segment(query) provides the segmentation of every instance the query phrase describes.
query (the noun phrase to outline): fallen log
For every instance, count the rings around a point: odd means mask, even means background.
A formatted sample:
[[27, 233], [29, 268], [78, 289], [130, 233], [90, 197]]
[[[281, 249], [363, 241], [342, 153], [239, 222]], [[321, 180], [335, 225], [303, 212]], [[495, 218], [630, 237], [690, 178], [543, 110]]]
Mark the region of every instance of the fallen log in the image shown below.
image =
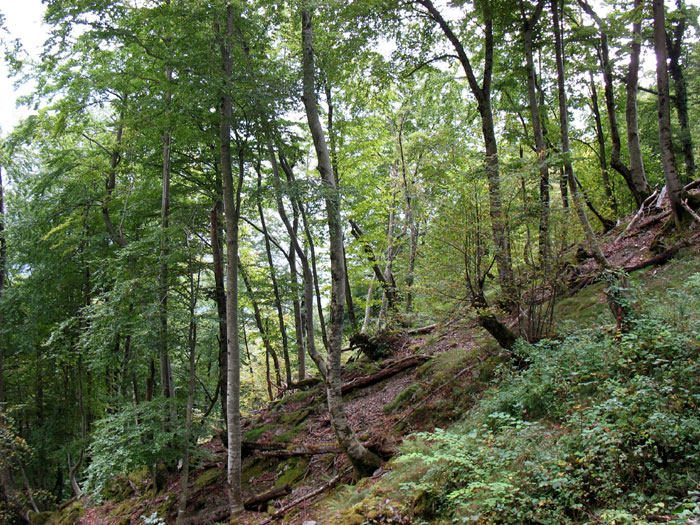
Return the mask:
[[428, 333], [432, 331], [438, 326], [437, 323], [418, 328], [413, 329], [406, 331], [406, 335], [416, 335], [421, 334]]
[[688, 200], [686, 199], [681, 201], [681, 203], [684, 209], [692, 216], [694, 220], [700, 224], [700, 217], [688, 204]]
[[262, 525], [266, 525], [283, 516], [291, 509], [327, 490], [331, 489], [339, 483], [344, 476], [352, 470], [352, 467], [349, 467], [320, 487], [290, 503], [282, 507], [259, 524]]
[[414, 366], [420, 365], [433, 357], [425, 355], [415, 355], [403, 359], [393, 363], [379, 371], [369, 376], [359, 377], [352, 380], [342, 385], [342, 394], [346, 394], [354, 390], [372, 385]]
[[[276, 488], [264, 493], [250, 497], [244, 501], [243, 505], [246, 510], [251, 510], [255, 511], [259, 510], [261, 506], [270, 501], [291, 493], [291, 488], [288, 484], [282, 487]], [[188, 525], [196, 525], [204, 523], [214, 523], [229, 520], [231, 508], [228, 504], [219, 507], [205, 514], [201, 514], [195, 517], [190, 518], [185, 521]]]
[[245, 500], [244, 507], [247, 510], [258, 510], [263, 505], [270, 501], [289, 494], [291, 493], [291, 488], [288, 484], [278, 488], [276, 488], [261, 494], [255, 495]]
[[295, 383], [294, 382], [289, 385], [289, 389], [303, 389], [315, 386], [323, 382], [321, 378], [317, 377], [312, 377], [301, 380]]
[[636, 264], [624, 267], [624, 272], [631, 272], [651, 266], [663, 264], [675, 256], [680, 249], [690, 244], [689, 241], [682, 241], [659, 254]]
[[316, 455], [331, 454], [341, 454], [342, 450], [337, 445], [325, 444], [320, 445], [296, 446], [289, 448], [282, 447], [275, 449], [270, 448], [261, 451], [261, 456], [278, 457], [312, 456]]
[[636, 222], [642, 215], [647, 206], [658, 194], [658, 190], [656, 190], [643, 202], [638, 211], [633, 218], [626, 228], [617, 236], [614, 242], [618, 242], [633, 226]]

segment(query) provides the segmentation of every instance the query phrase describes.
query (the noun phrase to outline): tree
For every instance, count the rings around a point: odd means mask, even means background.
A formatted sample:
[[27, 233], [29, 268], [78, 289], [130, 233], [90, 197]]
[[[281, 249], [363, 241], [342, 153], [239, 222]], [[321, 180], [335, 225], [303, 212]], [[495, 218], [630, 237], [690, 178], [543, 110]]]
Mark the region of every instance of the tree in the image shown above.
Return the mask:
[[351, 429], [343, 408], [341, 388], [342, 386], [340, 364], [342, 347], [344, 316], [345, 284], [345, 267], [343, 255], [343, 238], [340, 211], [340, 198], [328, 149], [318, 113], [314, 80], [314, 59], [312, 13], [307, 7], [301, 10], [302, 34], [302, 47], [303, 99], [309, 128], [312, 136], [318, 162], [317, 168], [324, 184], [324, 194], [330, 242], [331, 280], [332, 284], [330, 326], [327, 374], [326, 378], [328, 406], [332, 424], [340, 445], [349, 457], [358, 476], [368, 476], [381, 465], [381, 460], [361, 444]]
[[676, 227], [680, 228], [686, 212], [682, 205], [683, 189], [676, 165], [671, 132], [669, 79], [668, 78], [666, 37], [664, 3], [662, 0], [653, 0], [654, 30], [654, 47], [656, 55], [656, 68], [658, 99], [658, 113], [659, 143], [667, 191]]

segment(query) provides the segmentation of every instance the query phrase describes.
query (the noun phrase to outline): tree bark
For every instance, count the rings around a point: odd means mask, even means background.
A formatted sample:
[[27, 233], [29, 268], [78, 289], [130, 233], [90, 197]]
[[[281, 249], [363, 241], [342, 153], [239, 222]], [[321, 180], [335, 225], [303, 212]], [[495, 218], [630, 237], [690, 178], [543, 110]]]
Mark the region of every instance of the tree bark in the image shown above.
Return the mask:
[[350, 426], [343, 408], [341, 388], [341, 359], [343, 334], [345, 270], [343, 258], [343, 238], [340, 220], [340, 195], [336, 184], [328, 150], [317, 109], [314, 81], [313, 32], [311, 11], [302, 8], [302, 47], [303, 99], [310, 131], [312, 136], [318, 162], [317, 168], [323, 181], [330, 242], [331, 280], [332, 286], [327, 375], [327, 392], [328, 406], [332, 425], [341, 446], [348, 456], [358, 476], [362, 477], [369, 475], [381, 465], [381, 460], [360, 443]]
[[240, 404], [240, 355], [238, 327], [238, 223], [240, 207], [240, 195], [243, 178], [243, 169], [239, 171], [238, 183], [234, 189], [231, 153], [231, 137], [233, 114], [232, 101], [230, 93], [233, 76], [233, 61], [229, 45], [235, 34], [233, 3], [226, 3], [225, 27], [221, 47], [224, 82], [222, 98], [220, 141], [224, 210], [225, 215], [227, 259], [226, 276], [227, 365], [227, 426], [228, 430], [227, 477], [229, 488], [229, 498], [230, 514], [236, 515], [243, 511], [241, 479], [241, 427]]
[[585, 232], [589, 247], [599, 265], [606, 270], [610, 266], [598, 243], [587, 216], [578, 190], [577, 183], [570, 156], [568, 121], [568, 107], [565, 89], [564, 49], [559, 20], [559, 9], [557, 0], [551, 0], [551, 7], [553, 23], [553, 29], [555, 40], [555, 49], [560, 117], [562, 151], [565, 161], [564, 169], [569, 184], [569, 188], [577, 214]]
[[327, 375], [326, 364], [318, 353], [315, 343], [315, 334], [313, 309], [314, 299], [313, 285], [314, 281], [308, 258], [301, 246], [297, 234], [297, 230], [290, 222], [286, 213], [282, 199], [280, 175], [277, 160], [271, 144], [268, 147], [269, 155], [275, 188], [278, 211], [280, 217], [286, 228], [295, 252], [299, 258], [302, 268], [303, 275], [304, 293], [305, 326], [306, 334], [306, 347], [309, 354], [325, 381]]
[[261, 200], [261, 173], [258, 168], [258, 178], [257, 185], [258, 191], [257, 206], [262, 230], [263, 228], [266, 253], [273, 290], [275, 307], [277, 312], [279, 327], [282, 340], [283, 360], [284, 358], [286, 379], [288, 385], [293, 382], [288, 345], [288, 337], [284, 317], [281, 298], [274, 264], [272, 256], [271, 246], [268, 233]]
[[599, 107], [597, 91], [592, 71], [590, 74], [591, 106], [596, 126], [596, 136], [599, 148], [599, 154], [598, 154], [605, 195], [614, 212], [617, 213], [617, 203], [612, 190], [612, 186], [610, 180], [607, 162], [606, 143], [602, 125], [602, 120]]
[[664, 5], [663, 0], [653, 0], [654, 28], [654, 44], [656, 55], [657, 88], [658, 92], [658, 113], [659, 141], [667, 191], [676, 227], [680, 228], [686, 212], [682, 206], [682, 196], [683, 190], [677, 169], [673, 148], [670, 118], [670, 104], [669, 85], [667, 64], [665, 20]]
[[[159, 274], [159, 316], [160, 320], [159, 335], [159, 353], [161, 388], [162, 397], [174, 398], [174, 388], [172, 370], [169, 353], [168, 328], [168, 295], [169, 291], [168, 272], [168, 258], [169, 254], [168, 235], [171, 193], [170, 189], [171, 167], [171, 133], [169, 128], [163, 133], [162, 170], [161, 231]], [[166, 113], [169, 113], [172, 96], [168, 86], [172, 80], [173, 72], [171, 66], [166, 66]], [[174, 406], [170, 415], [174, 416]]]
[[[686, 8], [682, 0], [676, 0], [677, 12], [680, 12], [680, 17], [676, 19], [676, 24], [671, 35], [667, 35], [667, 42], [668, 56], [670, 60], [668, 69], [675, 86], [675, 95], [673, 99], [680, 127], [680, 140], [683, 152], [685, 164], [685, 176], [686, 182], [694, 181], [696, 168], [693, 150], [692, 136], [689, 121], [688, 111], [687, 88], [684, 72], [684, 65], [681, 61], [683, 46], [683, 39], [687, 25], [687, 13]], [[635, 5], [641, 1], [635, 0]]]
[[551, 257], [551, 246], [549, 230], [550, 203], [549, 186], [548, 153], [544, 137], [537, 98], [537, 84], [533, 54], [533, 32], [545, 4], [545, 0], [539, 0], [532, 15], [528, 18], [525, 13], [524, 1], [520, 0], [520, 5], [522, 21], [522, 34], [526, 60], [526, 73], [529, 104], [539, 172], [540, 176], [539, 193], [540, 197], [539, 230], [539, 255], [542, 266], [546, 273]]
[[222, 241], [220, 236], [219, 213], [222, 206], [221, 201], [217, 201], [210, 213], [210, 231], [215, 287], [214, 297], [217, 306], [218, 322], [218, 333], [219, 353], [218, 357], [219, 371], [219, 387], [221, 402], [222, 420], [227, 421], [226, 395], [227, 373], [226, 375], [227, 361], [227, 339], [226, 306], [226, 297], [224, 279], [224, 267], [222, 253]]
[[[642, 37], [641, 32], [641, 12], [633, 23], [630, 61], [626, 83], [626, 113], [628, 149], [630, 160], [630, 170], [635, 181], [639, 181], [638, 186], [643, 189], [646, 176], [640, 142], [638, 119], [637, 99]], [[634, 9], [640, 12], [643, 7], [642, 0], [634, 0]], [[645, 192], [647, 196], [651, 193], [647, 183]]]
[[[628, 167], [621, 161], [621, 142], [618, 124], [613, 82], [613, 67], [609, 54], [608, 35], [603, 21], [585, 0], [578, 0], [579, 4], [585, 12], [591, 16], [599, 27], [601, 40], [600, 59], [603, 70], [605, 89], [606, 106], [608, 113], [612, 145], [610, 165], [622, 175], [635, 199], [637, 206], [641, 206], [642, 203], [651, 192], [644, 172], [641, 156], [634, 158], [635, 171]], [[636, 76], [633, 75], [634, 86], [636, 90]], [[630, 72], [636, 73], [631, 63]], [[635, 152], [634, 148], [630, 152], [631, 157]]]

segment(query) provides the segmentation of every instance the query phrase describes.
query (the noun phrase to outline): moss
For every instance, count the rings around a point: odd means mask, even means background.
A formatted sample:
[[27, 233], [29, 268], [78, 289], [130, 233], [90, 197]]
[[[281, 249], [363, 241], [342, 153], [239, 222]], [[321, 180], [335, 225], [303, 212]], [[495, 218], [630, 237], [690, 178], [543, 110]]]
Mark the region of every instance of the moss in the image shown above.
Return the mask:
[[75, 502], [58, 513], [54, 513], [47, 523], [53, 525], [72, 525], [78, 522], [81, 517], [85, 514], [85, 510], [80, 502]]
[[255, 479], [272, 470], [275, 462], [273, 458], [263, 457], [255, 458], [251, 461], [245, 464], [242, 473], [242, 480], [245, 482], [250, 482]]
[[306, 428], [306, 424], [300, 424], [295, 427], [275, 436], [272, 440], [277, 443], [287, 443], [291, 441], [300, 434]]
[[39, 512], [41, 513], [30, 512], [28, 517], [30, 525], [43, 525], [47, 524], [54, 514], [51, 512]]
[[282, 405], [292, 403], [302, 402], [309, 399], [315, 395], [315, 390], [302, 390], [286, 395], [279, 403]]
[[137, 510], [138, 506], [138, 500], [125, 500], [111, 510], [110, 513], [111, 516], [121, 516], [125, 515], [130, 516], [133, 512]]
[[302, 481], [306, 472], [308, 461], [303, 458], [293, 458], [280, 465], [281, 473], [275, 481], [274, 487], [281, 487], [285, 485], [289, 485], [293, 488]]
[[311, 414], [311, 410], [309, 408], [305, 408], [289, 413], [283, 414], [279, 420], [284, 424], [292, 426], [296, 426], [307, 418]]
[[243, 440], [248, 441], [257, 441], [261, 436], [267, 432], [274, 430], [275, 425], [266, 425], [249, 431], [243, 434]]
[[563, 299], [555, 305], [554, 318], [558, 321], [572, 321], [579, 326], [583, 323], [589, 324], [597, 319], [607, 311], [607, 306], [604, 291], [605, 285], [601, 282], [585, 287], [573, 296]]
[[222, 473], [222, 471], [215, 467], [204, 471], [194, 482], [194, 486], [198, 489], [204, 488], [216, 482], [216, 481]]
[[394, 401], [389, 403], [383, 407], [383, 412], [386, 414], [392, 413], [423, 397], [424, 393], [423, 389], [419, 383], [411, 383], [408, 387], [398, 394]]

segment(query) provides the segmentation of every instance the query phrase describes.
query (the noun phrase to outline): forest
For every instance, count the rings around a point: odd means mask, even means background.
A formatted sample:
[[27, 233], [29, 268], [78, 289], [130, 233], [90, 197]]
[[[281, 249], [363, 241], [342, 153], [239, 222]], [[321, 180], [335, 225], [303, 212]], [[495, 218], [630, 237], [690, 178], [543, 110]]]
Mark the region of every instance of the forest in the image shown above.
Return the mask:
[[[3, 31], [0, 42], [12, 78], [33, 88], [18, 100], [29, 115], [0, 135], [0, 524], [281, 523], [698, 523], [700, 510], [700, 178], [696, 161], [700, 131], [700, 9], [686, 0], [322, 0], [42, 0], [48, 37], [37, 57]], [[10, 28], [0, 5], [0, 30]]]

